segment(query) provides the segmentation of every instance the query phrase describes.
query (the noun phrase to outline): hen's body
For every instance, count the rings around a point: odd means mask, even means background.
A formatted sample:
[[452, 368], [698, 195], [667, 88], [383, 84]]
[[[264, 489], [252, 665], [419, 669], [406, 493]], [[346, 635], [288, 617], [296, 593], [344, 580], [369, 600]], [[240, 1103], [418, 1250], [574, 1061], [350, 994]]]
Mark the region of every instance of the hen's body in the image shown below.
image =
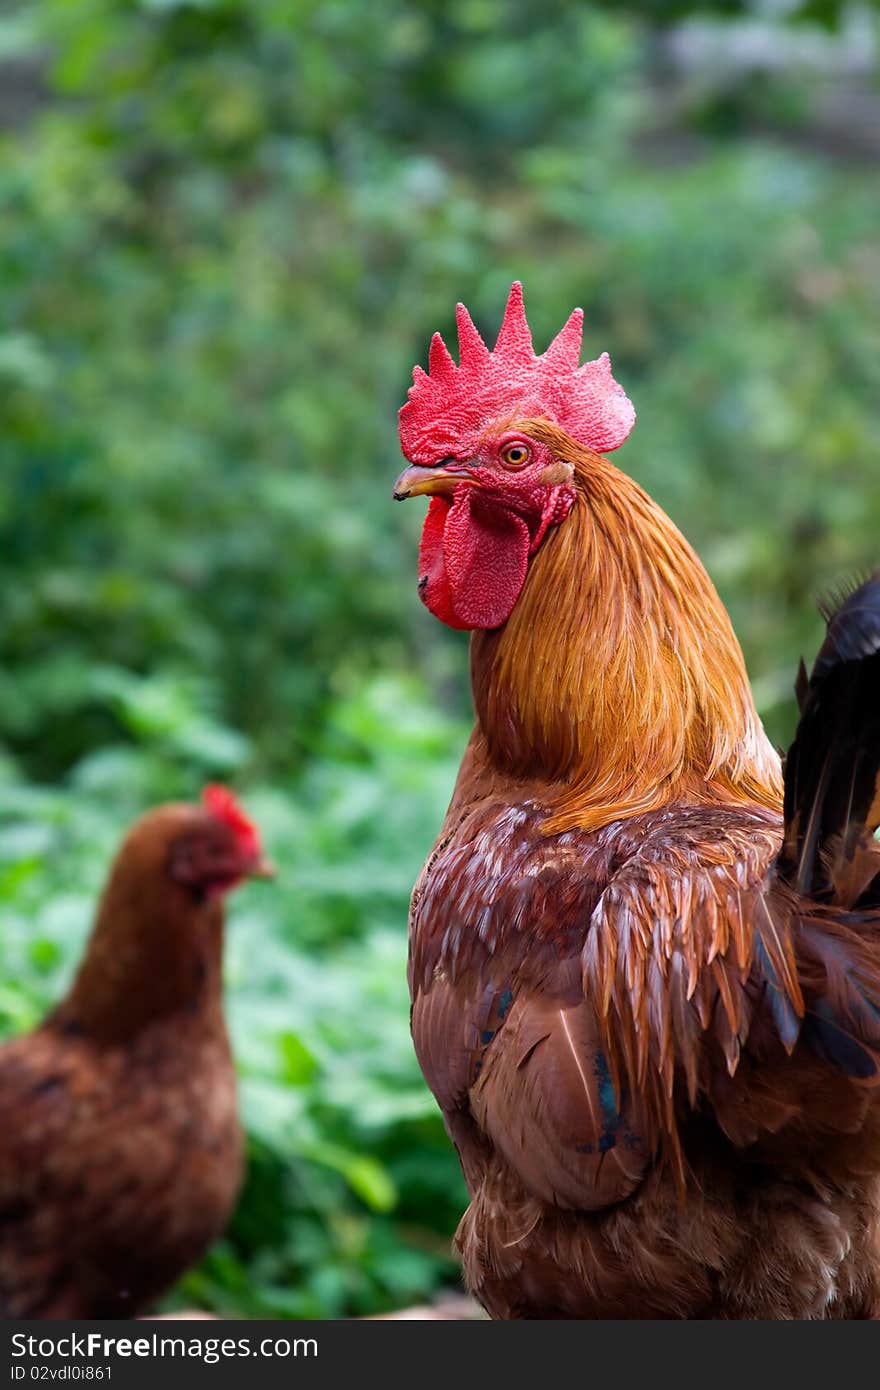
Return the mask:
[[198, 1012], [152, 1024], [128, 1044], [100, 1048], [71, 1028], [47, 1026], [0, 1049], [0, 1112], [7, 1124], [0, 1163], [0, 1317], [41, 1318], [129, 1317], [147, 1305], [196, 1260], [225, 1227], [242, 1178], [242, 1145], [231, 1056], [222, 1021]]

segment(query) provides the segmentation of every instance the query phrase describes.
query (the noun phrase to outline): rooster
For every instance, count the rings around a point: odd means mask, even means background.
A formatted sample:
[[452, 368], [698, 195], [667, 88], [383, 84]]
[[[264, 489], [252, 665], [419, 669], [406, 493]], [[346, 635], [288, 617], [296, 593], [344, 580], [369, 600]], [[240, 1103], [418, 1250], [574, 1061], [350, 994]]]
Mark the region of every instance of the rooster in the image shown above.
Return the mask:
[[476, 720], [445, 821], [411, 897], [409, 970], [414, 1047], [459, 1155], [471, 1200], [455, 1237], [469, 1287], [494, 1318], [867, 1318], [880, 1315], [880, 858], [871, 839], [880, 817], [880, 577], [872, 578], [838, 605], [811, 676], [797, 680], [802, 716], [784, 770], [758, 719], [733, 627], [701, 562], [661, 508], [603, 456], [626, 439], [636, 416], [605, 355], [579, 366], [583, 315], [577, 309], [545, 352], [535, 355], [519, 284], [513, 284], [495, 349], [490, 352], [463, 306], [458, 306], [459, 363], [436, 334], [399, 417], [402, 449], [410, 464], [395, 483], [394, 497], [430, 496], [419, 556], [419, 595], [447, 626], [471, 631], [471, 678]]
[[88, 946], [69, 994], [35, 1031], [0, 1047], [0, 1317], [73, 1319], [134, 1316], [169, 1286], [225, 1228], [242, 1176], [242, 1136], [238, 1120], [233, 1067], [222, 1008], [223, 896], [250, 875], [269, 873], [256, 828], [226, 788], [206, 787], [201, 805], [170, 804], [147, 813], [126, 836], [111, 871]]

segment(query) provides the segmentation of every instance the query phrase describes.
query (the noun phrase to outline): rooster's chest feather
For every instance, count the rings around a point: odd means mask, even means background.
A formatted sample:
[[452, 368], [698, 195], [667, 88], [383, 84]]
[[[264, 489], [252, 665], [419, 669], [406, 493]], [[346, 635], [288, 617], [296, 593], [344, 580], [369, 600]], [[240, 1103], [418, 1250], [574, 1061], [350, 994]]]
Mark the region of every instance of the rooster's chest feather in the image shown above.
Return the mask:
[[576, 954], [582, 949], [592, 913], [623, 848], [617, 826], [593, 835], [574, 831], [556, 835], [544, 835], [538, 810], [529, 805], [479, 805], [468, 810], [452, 827], [447, 824], [424, 867], [413, 893], [410, 918], [411, 980], [424, 988], [438, 970], [451, 980], [493, 964], [497, 968], [528, 961], [532, 970]]

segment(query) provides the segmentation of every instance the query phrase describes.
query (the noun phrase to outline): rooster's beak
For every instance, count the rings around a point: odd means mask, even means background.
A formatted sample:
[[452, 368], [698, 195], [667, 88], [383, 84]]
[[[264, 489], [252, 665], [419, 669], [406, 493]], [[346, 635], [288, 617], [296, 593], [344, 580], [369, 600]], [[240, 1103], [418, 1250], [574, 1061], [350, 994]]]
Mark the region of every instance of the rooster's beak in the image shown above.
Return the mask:
[[404, 500], [410, 497], [421, 495], [452, 495], [456, 487], [463, 483], [476, 486], [476, 481], [464, 465], [454, 469], [441, 466], [427, 467], [417, 465], [406, 468], [394, 483], [393, 496], [395, 500]]

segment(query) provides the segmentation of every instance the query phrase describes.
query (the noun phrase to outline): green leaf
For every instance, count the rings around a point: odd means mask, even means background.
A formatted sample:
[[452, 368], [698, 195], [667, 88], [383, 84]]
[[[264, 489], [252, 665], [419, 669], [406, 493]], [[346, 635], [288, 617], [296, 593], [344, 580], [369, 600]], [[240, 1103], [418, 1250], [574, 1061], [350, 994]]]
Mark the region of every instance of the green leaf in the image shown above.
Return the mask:
[[387, 1212], [393, 1209], [398, 1199], [396, 1187], [390, 1175], [382, 1164], [371, 1155], [353, 1153], [339, 1146], [327, 1143], [317, 1142], [307, 1146], [304, 1151], [311, 1160], [339, 1172], [350, 1187], [368, 1207], [377, 1212]]
[[318, 1069], [318, 1064], [313, 1054], [296, 1033], [288, 1030], [279, 1035], [278, 1044], [282, 1060], [282, 1074], [285, 1081], [292, 1086], [302, 1086], [308, 1084], [314, 1077]]

